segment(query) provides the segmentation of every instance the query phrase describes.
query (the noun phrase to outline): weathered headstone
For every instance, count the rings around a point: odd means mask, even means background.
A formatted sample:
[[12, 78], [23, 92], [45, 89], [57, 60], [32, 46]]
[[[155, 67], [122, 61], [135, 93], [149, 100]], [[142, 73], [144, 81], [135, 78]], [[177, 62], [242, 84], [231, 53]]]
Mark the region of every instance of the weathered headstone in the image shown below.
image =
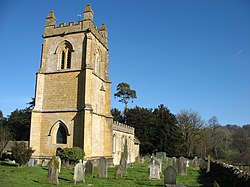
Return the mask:
[[186, 162], [186, 166], [188, 169], [190, 161], [188, 159]]
[[199, 161], [197, 156], [196, 155], [192, 161], [192, 165], [197, 171], [199, 168]]
[[34, 159], [30, 159], [28, 162], [28, 166], [34, 167], [35, 164]]
[[209, 153], [208, 157], [207, 166], [207, 171], [205, 172], [210, 172], [210, 167], [211, 155]]
[[157, 159], [156, 157], [156, 162], [157, 160], [160, 165], [159, 170], [160, 170], [160, 174], [162, 174], [162, 159]]
[[127, 174], [127, 166], [128, 168], [127, 160], [124, 158], [123, 157], [120, 161], [120, 165], [122, 169], [123, 173]]
[[167, 184], [176, 184], [176, 179], [177, 173], [176, 169], [172, 166], [167, 166], [169, 167], [166, 167], [164, 174], [164, 182], [165, 186]]
[[43, 168], [45, 166], [47, 166], [47, 164], [45, 160], [43, 158], [42, 163]]
[[178, 174], [178, 165], [177, 158], [176, 157], [172, 157], [173, 161], [173, 165], [175, 168]]
[[51, 161], [49, 161], [48, 166], [48, 174], [47, 178], [49, 183], [54, 184], [59, 184], [58, 178], [59, 174], [59, 163], [57, 158], [55, 157], [57, 156], [53, 156]]
[[141, 161], [141, 162], [139, 163], [144, 164], [145, 160], [144, 156], [143, 158], [142, 156]]
[[121, 166], [119, 165], [115, 167], [115, 178], [117, 179], [122, 178], [123, 172], [123, 170]]
[[82, 162], [82, 160], [80, 160], [78, 164], [75, 165], [74, 170], [74, 174], [73, 181], [75, 185], [77, 182], [85, 182], [84, 174], [85, 168], [85, 167]]
[[156, 158], [161, 159], [165, 159], [166, 157], [166, 152], [156, 152]]
[[178, 173], [183, 176], [187, 174], [186, 161], [187, 160], [183, 157], [180, 157], [178, 160]]
[[203, 158], [199, 158], [198, 160], [199, 166], [203, 169], [207, 169], [207, 164]]
[[161, 173], [160, 168], [160, 164], [156, 159], [152, 158], [148, 165], [149, 171], [149, 179], [154, 180], [156, 180], [160, 179], [160, 171]]
[[94, 169], [92, 161], [88, 160], [85, 165], [85, 176], [89, 176], [93, 177], [93, 171]]
[[70, 163], [69, 164], [69, 159], [66, 159], [65, 162], [65, 166], [68, 167], [69, 167]]
[[98, 166], [99, 174], [99, 178], [107, 178], [107, 172], [108, 168], [107, 159], [105, 157], [101, 157], [99, 160]]
[[59, 165], [58, 169], [60, 174], [61, 170], [61, 160], [59, 156], [56, 156], [56, 158], [59, 164]]
[[167, 157], [166, 160], [166, 167], [171, 166], [175, 167], [176, 171], [177, 170], [176, 163], [176, 158], [174, 157]]

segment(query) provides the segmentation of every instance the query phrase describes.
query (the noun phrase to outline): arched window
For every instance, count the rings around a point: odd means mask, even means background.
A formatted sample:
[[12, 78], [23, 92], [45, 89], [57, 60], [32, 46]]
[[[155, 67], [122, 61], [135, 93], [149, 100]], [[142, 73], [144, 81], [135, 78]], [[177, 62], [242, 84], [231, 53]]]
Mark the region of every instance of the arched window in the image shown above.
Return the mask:
[[61, 69], [64, 69], [65, 63], [65, 51], [62, 51], [61, 58]]
[[59, 59], [59, 68], [62, 69], [70, 69], [71, 67], [71, 58], [73, 50], [72, 45], [68, 42], [66, 41], [64, 42], [60, 45], [58, 49]]
[[99, 50], [96, 50], [95, 57], [95, 65], [94, 72], [97, 73], [98, 73], [99, 69]]
[[67, 133], [65, 127], [61, 124], [60, 123], [58, 130], [57, 129], [56, 143], [59, 144], [66, 144], [67, 142]]
[[113, 141], [112, 148], [113, 153], [117, 152], [116, 151], [116, 135], [114, 133], [113, 137]]

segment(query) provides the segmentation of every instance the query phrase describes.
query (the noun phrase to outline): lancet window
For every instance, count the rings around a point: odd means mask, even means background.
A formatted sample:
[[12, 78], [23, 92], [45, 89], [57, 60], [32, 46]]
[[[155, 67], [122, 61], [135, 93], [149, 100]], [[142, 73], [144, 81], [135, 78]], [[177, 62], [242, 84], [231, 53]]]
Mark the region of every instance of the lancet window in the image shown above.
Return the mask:
[[65, 128], [62, 124], [60, 124], [58, 130], [57, 129], [56, 143], [59, 144], [66, 144], [67, 142], [67, 132]]
[[68, 42], [64, 42], [59, 48], [59, 68], [62, 69], [70, 69], [71, 67], [71, 58], [73, 50], [73, 49], [70, 43]]

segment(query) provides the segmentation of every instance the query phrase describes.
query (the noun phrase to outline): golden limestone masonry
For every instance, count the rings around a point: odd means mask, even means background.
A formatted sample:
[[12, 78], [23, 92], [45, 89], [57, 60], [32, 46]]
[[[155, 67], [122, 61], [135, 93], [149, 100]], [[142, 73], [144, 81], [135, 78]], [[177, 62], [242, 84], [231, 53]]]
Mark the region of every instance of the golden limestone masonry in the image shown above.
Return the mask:
[[116, 165], [120, 161], [125, 142], [127, 143], [128, 149], [128, 162], [134, 162], [135, 158], [139, 156], [139, 142], [134, 135], [134, 128], [114, 122], [110, 110], [111, 84], [108, 74], [109, 57], [108, 50], [108, 31], [104, 23], [98, 30], [93, 21], [94, 13], [88, 4], [84, 11], [84, 19], [77, 23], [71, 22], [67, 25], [62, 22], [58, 27], [56, 24], [56, 18], [52, 10], [46, 18], [46, 23], [43, 36], [44, 40], [42, 47], [42, 53], [40, 69], [37, 73], [36, 78], [35, 106], [32, 113], [30, 140], [30, 147], [34, 148], [33, 158], [38, 160], [39, 164], [43, 160], [50, 159], [57, 151], [67, 147], [79, 147], [83, 149], [85, 153], [85, 159], [98, 159], [103, 156], [107, 158]]

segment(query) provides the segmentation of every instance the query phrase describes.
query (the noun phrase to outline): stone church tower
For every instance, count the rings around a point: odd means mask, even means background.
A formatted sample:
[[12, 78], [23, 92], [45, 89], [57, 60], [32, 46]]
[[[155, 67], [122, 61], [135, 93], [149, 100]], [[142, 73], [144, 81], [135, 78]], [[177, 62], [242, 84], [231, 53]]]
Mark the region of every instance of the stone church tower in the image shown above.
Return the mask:
[[76, 23], [71, 22], [67, 25], [63, 23], [58, 26], [56, 24], [56, 18], [52, 10], [46, 18], [46, 23], [43, 36], [44, 40], [42, 47], [41, 65], [36, 78], [35, 106], [32, 114], [30, 140], [30, 146], [35, 150], [33, 157], [40, 160], [55, 155], [57, 150], [69, 147], [80, 147], [84, 150], [86, 157], [92, 159], [104, 156], [108, 158], [112, 158], [112, 127], [113, 119], [110, 112], [110, 99], [111, 83], [108, 76], [108, 32], [104, 23], [99, 29], [94, 25], [93, 19], [94, 13], [88, 4], [84, 11], [84, 19]]

